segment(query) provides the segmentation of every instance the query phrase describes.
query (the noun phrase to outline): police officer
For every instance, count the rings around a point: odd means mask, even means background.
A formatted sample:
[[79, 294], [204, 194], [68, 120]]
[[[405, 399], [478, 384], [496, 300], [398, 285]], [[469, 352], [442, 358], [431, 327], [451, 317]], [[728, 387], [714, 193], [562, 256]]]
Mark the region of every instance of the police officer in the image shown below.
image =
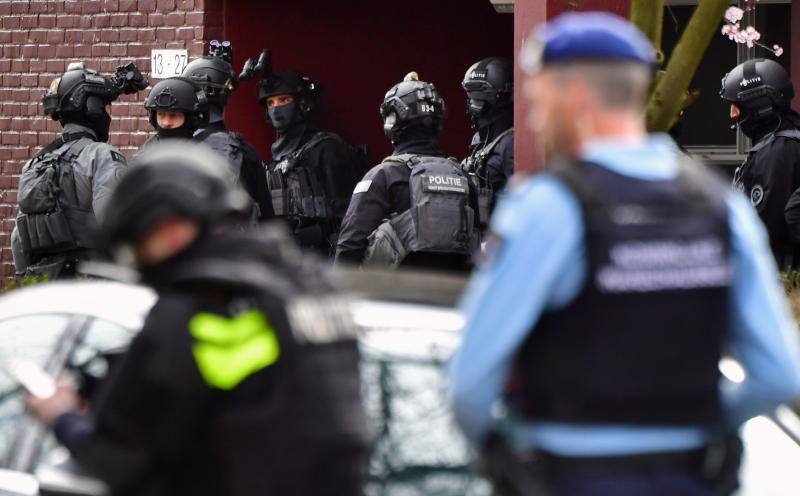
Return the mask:
[[96, 219], [106, 209], [109, 193], [126, 165], [126, 158], [108, 142], [111, 119], [106, 107], [122, 93], [131, 93], [144, 88], [147, 84], [133, 64], [118, 69], [114, 77], [108, 78], [84, 67], [83, 63], [71, 63], [68, 69], [61, 77], [54, 79], [43, 97], [44, 114], [63, 125], [63, 132], [57, 139], [42, 149], [23, 166], [18, 189], [19, 215], [12, 236], [12, 248], [17, 277], [54, 278], [74, 276], [78, 261], [95, 257], [99, 254], [93, 238]]
[[481, 227], [486, 230], [499, 193], [503, 191], [514, 170], [514, 162], [513, 65], [510, 59], [498, 57], [490, 57], [477, 62], [468, 69], [462, 82], [462, 87], [467, 95], [467, 112], [474, 133], [470, 147], [470, 154], [462, 163], [465, 169], [478, 184]]
[[359, 396], [358, 348], [348, 306], [324, 280], [319, 263], [303, 258], [283, 230], [269, 225], [258, 231], [240, 232], [229, 224], [246, 213], [250, 202], [245, 192], [230, 183], [222, 159], [195, 144], [164, 144], [141, 156], [115, 189], [101, 228], [114, 254], [131, 254], [145, 281], [157, 290], [159, 298], [125, 356], [93, 401], [90, 413], [79, 412], [76, 392], [64, 386], [48, 399], [29, 398], [29, 405], [38, 417], [54, 427], [57, 438], [83, 466], [107, 482], [115, 495], [232, 495], [275, 494], [360, 495], [367, 442], [366, 423]]
[[337, 262], [393, 267], [401, 265], [447, 270], [468, 270], [478, 242], [477, 194], [466, 174], [455, 160], [444, 158], [439, 148], [438, 139], [446, 113], [445, 104], [433, 84], [419, 80], [413, 71], [387, 92], [380, 108], [385, 133], [390, 139], [394, 148], [392, 155], [370, 170], [355, 187], [342, 227], [336, 257]]
[[[798, 338], [761, 226], [749, 205], [704, 169], [680, 153], [666, 134], [647, 135], [643, 116], [656, 52], [645, 36], [626, 20], [607, 13], [566, 13], [533, 32], [523, 51], [524, 93], [532, 105], [531, 125], [551, 167], [560, 162], [561, 166], [535, 177], [499, 205], [491, 224], [490, 259], [471, 283], [461, 306], [467, 318], [463, 341], [449, 370], [456, 417], [471, 442], [490, 453], [486, 458], [496, 478], [528, 494], [619, 496], [646, 494], [704, 495], [727, 494], [735, 487], [741, 446], [734, 434], [742, 422], [800, 395], [800, 364]], [[743, 382], [720, 381], [718, 363], [723, 349], [735, 356], [747, 372]], [[500, 400], [509, 414], [502, 430], [494, 415]], [[514, 443], [501, 442], [504, 432]]]
[[200, 87], [205, 94], [208, 107], [208, 121], [195, 132], [193, 139], [206, 145], [219, 153], [227, 159], [231, 172], [259, 207], [261, 220], [273, 217], [272, 206], [267, 188], [264, 168], [257, 152], [239, 133], [228, 131], [223, 116], [225, 106], [232, 91], [236, 88], [237, 78], [232, 66], [232, 50], [228, 41], [220, 43], [212, 39], [209, 55], [192, 61], [182, 72], [181, 76], [190, 79]]
[[134, 158], [156, 143], [173, 138], [191, 139], [197, 129], [205, 125], [208, 114], [208, 110], [205, 95], [192, 80], [181, 77], [172, 77], [160, 81], [153, 86], [146, 100], [144, 105], [149, 114], [149, 121], [157, 133], [147, 140], [137, 152]]
[[733, 186], [747, 195], [764, 223], [769, 234], [771, 247], [781, 270], [787, 270], [800, 267], [800, 161], [800, 115], [790, 108], [790, 102], [794, 96], [794, 87], [785, 69], [775, 61], [767, 59], [752, 59], [734, 68], [723, 79], [720, 94], [723, 100], [730, 104], [730, 116], [735, 123], [754, 143], [743, 165], [736, 170]]
[[271, 145], [272, 158], [268, 165], [268, 178], [275, 214], [286, 219], [296, 240], [301, 247], [312, 249], [327, 258], [333, 257], [341, 222], [349, 203], [350, 193], [364, 172], [358, 152], [335, 134], [320, 131], [312, 126], [311, 121], [319, 111], [321, 92], [319, 86], [306, 76], [293, 70], [280, 73], [267, 73], [260, 83], [258, 97], [259, 103], [266, 108], [266, 119], [275, 129], [277, 138]]

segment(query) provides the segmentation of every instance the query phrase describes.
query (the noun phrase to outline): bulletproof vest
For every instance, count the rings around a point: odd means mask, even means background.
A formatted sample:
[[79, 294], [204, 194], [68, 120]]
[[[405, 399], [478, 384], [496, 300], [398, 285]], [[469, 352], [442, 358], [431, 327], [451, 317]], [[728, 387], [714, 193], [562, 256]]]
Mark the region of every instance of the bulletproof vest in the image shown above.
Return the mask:
[[[251, 147], [246, 145], [243, 138], [240, 133], [227, 131], [224, 125], [213, 125], [204, 129], [192, 137], [193, 141], [207, 144], [213, 148], [217, 143], [207, 141], [213, 135], [217, 133], [223, 133], [230, 138], [227, 142], [232, 144], [241, 155], [241, 160], [237, 164], [240, 176], [243, 168], [247, 166], [254, 166], [261, 167], [261, 160]], [[241, 177], [236, 177], [238, 182]]]
[[[19, 214], [17, 218], [17, 226], [24, 253], [29, 254], [34, 265], [42, 257], [85, 249], [97, 249], [94, 235], [96, 228], [96, 220], [92, 208], [82, 207], [77, 194], [74, 173], [75, 162], [84, 149], [95, 141], [90, 135], [82, 133], [74, 136], [63, 136], [38, 153], [23, 169], [20, 177], [18, 192]], [[70, 144], [62, 150], [55, 152], [66, 143]]]
[[490, 211], [494, 194], [493, 188], [489, 182], [486, 169], [486, 164], [489, 157], [498, 143], [507, 135], [513, 132], [515, 128], [511, 127], [498, 135], [495, 139], [482, 148], [476, 148], [462, 163], [462, 168], [469, 174], [470, 180], [477, 186], [478, 196], [479, 218], [482, 224], [487, 224], [490, 217]]
[[694, 163], [683, 164], [677, 180], [648, 181], [622, 176], [592, 163], [577, 163], [554, 173], [572, 191], [582, 206], [588, 274], [582, 291], [566, 308], [544, 313], [519, 351], [506, 395], [511, 408], [528, 419], [544, 421], [660, 425], [710, 425], [720, 421], [718, 360], [728, 326], [729, 290], [731, 284], [730, 239], [723, 185]]
[[275, 215], [297, 219], [327, 219], [329, 215], [326, 198], [323, 186], [319, 181], [316, 174], [301, 165], [303, 159], [306, 152], [327, 139], [340, 139], [334, 134], [321, 132], [314, 135], [310, 140], [278, 162], [267, 171], [267, 179]]
[[388, 157], [383, 161], [403, 164], [410, 169], [409, 184], [411, 208], [387, 220], [371, 234], [364, 262], [368, 265], [384, 265], [397, 266], [408, 254], [417, 252], [459, 254], [468, 257], [476, 250], [479, 240], [479, 233], [475, 226], [475, 213], [470, 204], [470, 193], [472, 186], [467, 175], [455, 160], [439, 157], [404, 154]]
[[[800, 170], [797, 166], [800, 160], [796, 155], [797, 145], [788, 141], [800, 142], [800, 129], [786, 129], [769, 134], [756, 143], [748, 152], [747, 160], [734, 172], [733, 187], [743, 193], [757, 211], [769, 234], [771, 248], [780, 269], [788, 271], [800, 266], [800, 246], [797, 242], [794, 207], [789, 204], [794, 198], [794, 192], [800, 184]], [[776, 163], [780, 163], [782, 167], [776, 167]]]
[[[357, 342], [357, 328], [351, 316], [348, 301], [330, 289], [320, 270], [289, 263], [277, 267], [248, 259], [227, 259], [221, 253], [218, 259], [203, 258], [183, 264], [174, 275], [173, 285], [211, 291], [217, 300], [223, 294], [233, 317], [214, 316], [209, 322], [222, 322], [231, 332], [216, 335], [198, 328], [198, 315], [190, 321], [190, 331], [195, 339], [194, 353], [201, 374], [209, 387], [222, 393], [218, 410], [222, 454], [228, 461], [229, 479], [234, 484], [246, 484], [233, 490], [231, 494], [251, 494], [256, 488], [266, 490], [278, 487], [293, 477], [305, 477], [319, 467], [311, 467], [322, 449], [338, 446], [343, 450], [367, 446], [366, 420], [360, 401], [359, 352]], [[239, 332], [234, 325], [251, 320], [250, 333]], [[260, 356], [264, 359], [245, 369], [247, 361]], [[234, 346], [241, 348], [238, 356], [230, 354]], [[274, 246], [276, 256], [285, 250]], [[254, 474], [261, 478], [253, 481]]]

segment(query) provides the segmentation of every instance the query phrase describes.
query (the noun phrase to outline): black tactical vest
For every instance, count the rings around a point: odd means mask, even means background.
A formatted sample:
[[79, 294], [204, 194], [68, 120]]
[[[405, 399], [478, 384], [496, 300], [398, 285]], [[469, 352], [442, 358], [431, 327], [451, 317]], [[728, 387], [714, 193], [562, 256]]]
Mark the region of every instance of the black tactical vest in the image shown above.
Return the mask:
[[315, 135], [307, 142], [280, 161], [270, 167], [267, 173], [267, 179], [272, 198], [272, 203], [275, 215], [298, 219], [318, 220], [327, 219], [329, 215], [324, 187], [319, 181], [316, 174], [305, 167], [300, 166], [305, 153], [318, 144], [327, 139], [339, 139], [334, 134], [320, 132]]
[[749, 199], [768, 231], [772, 250], [780, 269], [787, 271], [800, 266], [800, 246], [793, 237], [788, 222], [787, 206], [795, 191], [800, 185], [800, 167], [798, 167], [797, 144], [790, 141], [800, 142], [800, 129], [786, 129], [767, 135], [750, 149], [746, 161], [735, 171], [733, 184], [735, 189], [744, 193]]
[[369, 237], [369, 243], [363, 264], [396, 267], [411, 253], [432, 253], [460, 255], [468, 259], [477, 250], [479, 243], [479, 233], [476, 224], [475, 213], [470, 203], [470, 194], [474, 186], [456, 161], [447, 158], [408, 154], [403, 154], [384, 158], [384, 163], [391, 162], [402, 164], [410, 169], [409, 181], [410, 209], [385, 220]]
[[495, 139], [482, 148], [475, 148], [470, 155], [462, 163], [462, 168], [467, 172], [478, 191], [478, 195], [479, 217], [483, 229], [487, 228], [490, 217], [495, 192], [488, 180], [488, 175], [486, 169], [486, 165], [489, 157], [497, 145], [505, 136], [514, 132], [514, 128], [511, 127], [498, 135]]
[[[73, 168], [76, 160], [83, 150], [94, 141], [88, 134], [80, 134], [73, 137], [60, 138], [37, 154], [24, 168], [20, 176], [18, 198], [20, 212], [17, 218], [17, 227], [24, 252], [30, 256], [33, 265], [44, 257], [70, 252], [96, 249], [95, 237], [96, 221], [92, 208], [81, 208], [77, 194]], [[70, 145], [58, 153], [54, 152], [66, 143]]]
[[577, 298], [565, 308], [545, 314], [532, 331], [517, 357], [508, 392], [509, 404], [527, 419], [579, 422], [660, 425], [707, 425], [720, 421], [718, 361], [726, 332], [731, 274], [729, 232], [723, 186], [708, 173], [690, 162], [682, 165], [678, 180], [647, 181], [621, 176], [595, 164], [579, 163], [559, 170], [555, 175], [571, 189], [580, 202], [584, 216], [588, 268], [585, 286]]

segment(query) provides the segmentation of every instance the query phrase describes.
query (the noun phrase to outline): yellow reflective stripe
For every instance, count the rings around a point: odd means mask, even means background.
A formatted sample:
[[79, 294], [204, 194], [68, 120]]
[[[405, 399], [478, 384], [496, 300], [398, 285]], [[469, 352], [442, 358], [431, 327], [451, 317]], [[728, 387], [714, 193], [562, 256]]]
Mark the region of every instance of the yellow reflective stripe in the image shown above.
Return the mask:
[[235, 387], [248, 376], [275, 363], [280, 355], [280, 348], [275, 332], [262, 312], [256, 310], [247, 312], [232, 318], [204, 312], [199, 313], [190, 319], [189, 324], [190, 333], [196, 340], [192, 351], [200, 373], [207, 384], [220, 389], [228, 390]]

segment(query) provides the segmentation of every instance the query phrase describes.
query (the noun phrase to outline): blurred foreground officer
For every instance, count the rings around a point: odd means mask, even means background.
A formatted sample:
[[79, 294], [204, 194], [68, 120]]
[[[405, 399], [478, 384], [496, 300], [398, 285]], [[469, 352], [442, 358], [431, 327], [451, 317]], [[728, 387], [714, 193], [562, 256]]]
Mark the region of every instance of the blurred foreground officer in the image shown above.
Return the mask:
[[800, 115], [789, 107], [794, 94], [793, 85], [786, 70], [775, 61], [766, 59], [752, 59], [734, 68], [723, 79], [720, 94], [724, 101], [730, 103], [730, 115], [735, 123], [754, 143], [743, 165], [736, 170], [733, 187], [745, 193], [763, 221], [769, 234], [771, 247], [780, 269], [787, 270], [800, 267], [800, 128]]
[[394, 147], [393, 154], [368, 172], [356, 186], [342, 226], [337, 249], [336, 261], [380, 267], [415, 266], [441, 270], [470, 270], [472, 254], [478, 243], [477, 193], [467, 175], [453, 159], [445, 158], [439, 148], [438, 139], [446, 113], [444, 102], [432, 84], [418, 80], [417, 74], [413, 72], [387, 92], [380, 108], [385, 133], [391, 140]]
[[[560, 159], [561, 166], [530, 181], [521, 191], [500, 205], [492, 223], [494, 257], [471, 284], [462, 305], [468, 319], [463, 344], [450, 367], [457, 420], [473, 443], [489, 452], [489, 465], [528, 495], [543, 486], [553, 495], [726, 495], [735, 486], [741, 445], [734, 433], [743, 421], [795, 399], [800, 392], [797, 331], [788, 310], [762, 226], [747, 203], [698, 165], [684, 158], [666, 135], [646, 135], [644, 110], [655, 52], [645, 37], [626, 21], [608, 13], [565, 14], [534, 32], [524, 49], [525, 93], [536, 110], [530, 121], [552, 167]], [[493, 405], [503, 399], [509, 412], [510, 441], [518, 452], [511, 456], [493, 432]], [[738, 385], [719, 377], [718, 363], [723, 349], [740, 361], [748, 376]]]
[[109, 78], [84, 68], [83, 63], [73, 63], [62, 76], [54, 79], [42, 99], [45, 114], [63, 126], [61, 136], [38, 152], [22, 169], [18, 191], [19, 213], [16, 226], [12, 234], [12, 245], [17, 278], [36, 277], [54, 278], [74, 276], [77, 262], [98, 255], [95, 240], [96, 216], [101, 215], [107, 206], [109, 194], [126, 165], [126, 159], [114, 146], [107, 144], [111, 119], [106, 107], [122, 93], [133, 93], [146, 87], [147, 83], [133, 64], [119, 68], [114, 76]]
[[208, 109], [205, 95], [192, 80], [181, 77], [174, 77], [161, 80], [153, 86], [144, 104], [149, 116], [149, 121], [157, 133], [147, 140], [137, 152], [134, 158], [157, 143], [174, 138], [191, 139], [197, 129], [205, 125], [208, 118]]
[[313, 249], [328, 259], [334, 256], [340, 226], [348, 206], [351, 192], [365, 171], [362, 165], [366, 160], [336, 134], [319, 131], [310, 122], [320, 109], [320, 87], [306, 76], [292, 69], [278, 74], [270, 73], [259, 83], [258, 101], [266, 110], [266, 119], [276, 131], [277, 139], [271, 146], [272, 159], [268, 165], [268, 182], [275, 214], [287, 220], [296, 241], [301, 247]]
[[504, 189], [514, 170], [514, 162], [513, 63], [509, 58], [491, 57], [475, 63], [467, 71], [462, 82], [462, 87], [467, 95], [467, 111], [474, 134], [470, 148], [470, 155], [463, 162], [463, 166], [479, 186], [479, 204], [481, 227], [486, 230], [498, 196]]
[[208, 107], [208, 117], [203, 125], [194, 133], [193, 140], [200, 142], [216, 151], [227, 159], [229, 167], [235, 179], [248, 193], [260, 209], [259, 217], [263, 220], [273, 217], [272, 206], [266, 184], [266, 174], [258, 153], [239, 133], [228, 131], [223, 116], [225, 107], [231, 92], [236, 88], [237, 78], [232, 66], [232, 50], [229, 42], [219, 42], [212, 40], [208, 56], [196, 59], [187, 65], [181, 76], [190, 79], [198, 85], [205, 94]]
[[112, 195], [113, 208], [102, 219], [104, 234], [119, 258], [135, 261], [145, 281], [155, 287], [160, 297], [127, 353], [92, 402], [90, 414], [77, 413], [78, 397], [66, 386], [48, 399], [29, 399], [30, 406], [40, 419], [53, 426], [57, 437], [81, 464], [111, 485], [115, 495], [361, 495], [361, 476], [366, 450], [365, 417], [361, 405], [357, 342], [347, 303], [328, 284], [319, 265], [302, 257], [283, 231], [270, 227], [245, 233], [230, 227], [230, 219], [243, 216], [249, 203], [245, 192], [232, 186], [220, 158], [191, 143], [158, 146], [133, 164]]

